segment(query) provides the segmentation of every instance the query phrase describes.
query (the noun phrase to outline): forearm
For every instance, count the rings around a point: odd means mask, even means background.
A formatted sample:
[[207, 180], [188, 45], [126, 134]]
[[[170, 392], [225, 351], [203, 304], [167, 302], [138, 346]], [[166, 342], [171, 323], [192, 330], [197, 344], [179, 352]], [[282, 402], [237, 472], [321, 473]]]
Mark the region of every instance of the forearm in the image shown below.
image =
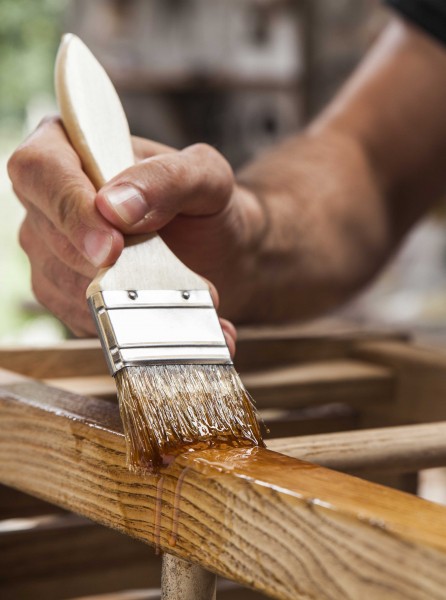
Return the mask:
[[255, 251], [257, 263], [252, 271], [249, 312], [238, 320], [281, 320], [312, 317], [341, 303], [369, 279], [377, 270], [391, 250], [392, 236], [382, 193], [370, 164], [360, 144], [347, 133], [325, 129], [316, 133], [308, 132], [286, 142], [272, 152], [265, 155], [240, 173], [239, 181], [254, 192], [263, 208], [265, 225]]
[[374, 275], [410, 227], [440, 196], [446, 185], [446, 171], [444, 164], [446, 153], [446, 52], [423, 35], [397, 23], [390, 27], [368, 58], [324, 114], [302, 135], [292, 138], [246, 167], [239, 175], [239, 181], [255, 193], [264, 212], [265, 228], [256, 250], [258, 263], [251, 281], [250, 313], [235, 315], [238, 320], [264, 320], [309, 317], [342, 302]]

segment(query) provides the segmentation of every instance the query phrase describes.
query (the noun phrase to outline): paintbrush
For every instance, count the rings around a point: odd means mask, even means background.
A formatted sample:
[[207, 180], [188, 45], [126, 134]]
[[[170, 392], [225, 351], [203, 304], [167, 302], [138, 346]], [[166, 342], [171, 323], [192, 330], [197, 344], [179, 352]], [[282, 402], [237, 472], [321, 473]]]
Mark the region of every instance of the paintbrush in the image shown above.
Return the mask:
[[[143, 237], [128, 237], [122, 254], [112, 267], [101, 269], [87, 290], [87, 297], [110, 371], [115, 379], [126, 441], [128, 466], [133, 470], [157, 470], [163, 462], [163, 457], [173, 455], [189, 447], [263, 445], [254, 406], [234, 367], [207, 284], [176, 257], [156, 233]], [[56, 90], [61, 117], [69, 139], [80, 158], [85, 171], [97, 189], [134, 162], [129, 127], [117, 93], [103, 68], [79, 38], [70, 34], [64, 36], [57, 57], [55, 74]]]

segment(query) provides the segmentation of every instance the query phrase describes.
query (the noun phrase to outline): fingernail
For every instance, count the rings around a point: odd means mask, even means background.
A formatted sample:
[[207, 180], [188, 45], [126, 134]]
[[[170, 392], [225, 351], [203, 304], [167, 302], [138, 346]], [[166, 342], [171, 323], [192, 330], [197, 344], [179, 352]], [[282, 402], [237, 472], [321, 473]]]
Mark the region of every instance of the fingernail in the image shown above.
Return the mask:
[[92, 264], [97, 267], [102, 265], [110, 253], [112, 247], [113, 241], [112, 235], [102, 231], [91, 230], [86, 235], [84, 239], [84, 247], [86, 255]]
[[124, 222], [130, 225], [134, 225], [144, 218], [148, 212], [148, 207], [146, 202], [140, 192], [135, 188], [131, 186], [118, 186], [104, 193], [104, 197], [111, 207]]

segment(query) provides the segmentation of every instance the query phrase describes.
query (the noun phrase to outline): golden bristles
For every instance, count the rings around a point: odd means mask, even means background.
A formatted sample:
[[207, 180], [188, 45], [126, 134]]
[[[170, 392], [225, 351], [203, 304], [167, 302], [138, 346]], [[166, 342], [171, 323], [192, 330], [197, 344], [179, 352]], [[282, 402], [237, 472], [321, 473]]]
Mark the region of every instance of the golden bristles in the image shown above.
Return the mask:
[[256, 412], [252, 401], [233, 365], [182, 365], [174, 364], [127, 367], [119, 371], [115, 377], [127, 448], [127, 464], [132, 471], [157, 471], [163, 463], [163, 457], [174, 455], [191, 446], [210, 447], [223, 445], [236, 446], [247, 446], [264, 445], [262, 439]]

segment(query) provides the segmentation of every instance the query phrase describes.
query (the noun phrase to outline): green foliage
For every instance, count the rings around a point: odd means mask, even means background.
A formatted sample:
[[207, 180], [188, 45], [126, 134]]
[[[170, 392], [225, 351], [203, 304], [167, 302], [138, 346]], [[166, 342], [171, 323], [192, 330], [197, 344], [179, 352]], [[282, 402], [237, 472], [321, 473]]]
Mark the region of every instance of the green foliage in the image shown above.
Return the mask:
[[26, 105], [32, 96], [41, 93], [51, 93], [53, 89], [52, 74], [55, 55], [60, 38], [60, 17], [67, 3], [60, 0], [0, 0], [0, 113], [4, 126], [8, 121], [16, 124], [23, 120]]

